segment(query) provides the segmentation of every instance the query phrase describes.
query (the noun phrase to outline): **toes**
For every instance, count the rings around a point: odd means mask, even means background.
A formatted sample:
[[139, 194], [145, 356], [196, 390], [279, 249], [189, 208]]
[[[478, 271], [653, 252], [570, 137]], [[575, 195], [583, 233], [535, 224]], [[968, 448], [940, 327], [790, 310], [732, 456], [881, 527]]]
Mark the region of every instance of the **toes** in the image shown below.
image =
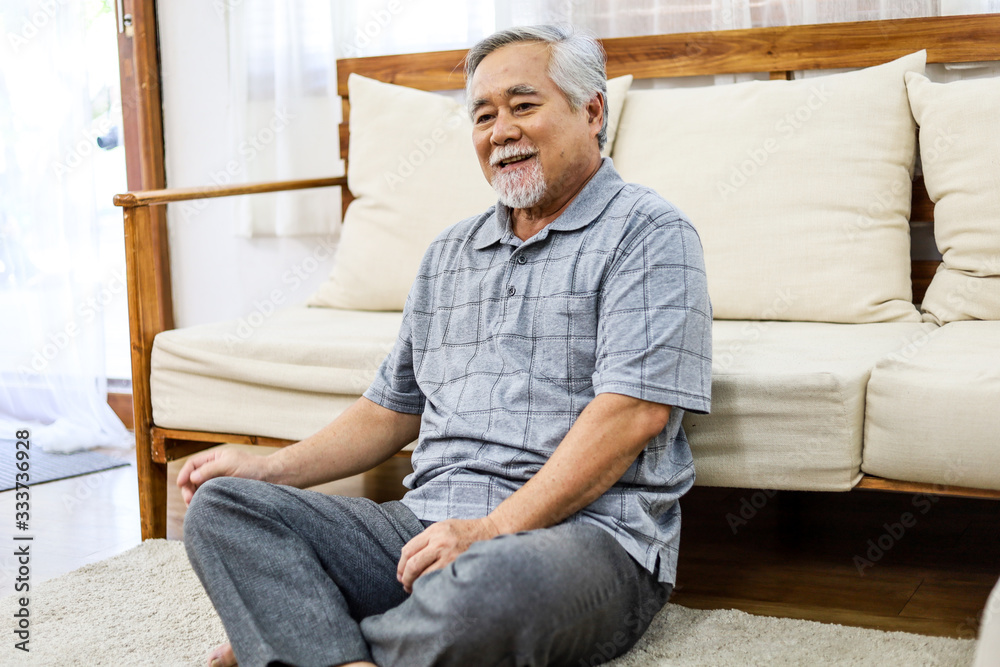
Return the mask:
[[237, 667], [237, 662], [230, 643], [218, 647], [211, 652], [208, 657], [208, 661], [209, 667]]

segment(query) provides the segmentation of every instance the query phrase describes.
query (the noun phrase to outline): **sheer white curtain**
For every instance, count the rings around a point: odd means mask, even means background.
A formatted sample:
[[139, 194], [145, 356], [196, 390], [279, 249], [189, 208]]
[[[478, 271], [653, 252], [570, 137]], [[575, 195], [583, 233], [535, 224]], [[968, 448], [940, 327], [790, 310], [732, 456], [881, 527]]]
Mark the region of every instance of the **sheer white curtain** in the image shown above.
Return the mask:
[[545, 22], [568, 22], [596, 33], [600, 37], [618, 37], [654, 34], [837, 22], [931, 16], [940, 14], [940, 0], [707, 0], [680, 3], [670, 0], [510, 0], [507, 18], [511, 24]]
[[[343, 173], [336, 136], [340, 113], [336, 92], [332, 11], [343, 2], [273, 2], [269, 0], [248, 0], [225, 5], [229, 63], [229, 162], [212, 177], [219, 184], [324, 177]], [[329, 188], [240, 198], [236, 202], [236, 232], [242, 236], [287, 236], [330, 233], [335, 230], [340, 208], [338, 190]]]
[[355, 0], [344, 3], [337, 24], [336, 38], [340, 45], [338, 57], [354, 57], [466, 48], [495, 30], [496, 1], [491, 0]]
[[95, 120], [88, 83], [86, 24], [94, 19], [93, 2], [60, 4], [22, 1], [5, 3], [0, 11], [0, 34], [6, 35], [0, 48], [0, 331], [0, 441], [13, 439], [17, 430], [29, 429], [34, 444], [50, 451], [69, 451], [96, 446], [131, 446], [132, 438], [107, 404], [102, 310], [107, 302], [102, 293], [98, 256], [95, 191], [95, 135], [102, 133]]
[[[343, 174], [343, 164], [339, 157], [338, 125], [341, 120], [341, 107], [337, 92], [335, 58], [467, 47], [494, 30], [494, 2], [456, 0], [300, 0], [296, 2], [273, 2], [269, 0], [248, 0], [220, 5], [226, 16], [229, 62], [230, 121], [229, 128], [230, 157], [225, 170], [212, 175], [216, 183], [285, 180]], [[328, 234], [336, 232], [340, 212], [339, 194], [335, 188], [242, 198], [237, 205], [236, 234], [247, 237]]]
[[[458, 0], [357, 0], [349, 3], [336, 0], [302, 0], [298, 2], [273, 2], [269, 0], [249, 0], [225, 5], [229, 57], [230, 113], [230, 160], [225, 170], [215, 175], [216, 182], [247, 182], [322, 177], [344, 173], [339, 155], [338, 124], [342, 118], [335, 69], [335, 58], [465, 47], [493, 30], [493, 3]], [[339, 195], [335, 188], [243, 198], [237, 203], [236, 232], [246, 237], [327, 234], [335, 232], [340, 210]]]
[[[765, 27], [932, 16], [940, 14], [939, 0], [707, 0], [679, 3], [668, 0], [595, 0], [591, 1], [567, 0], [511, 0], [508, 19], [511, 24], [546, 22], [567, 22], [590, 31], [602, 38]], [[647, 87], [722, 84], [761, 78], [759, 74], [716, 75], [708, 81], [701, 77], [669, 82], [636, 82], [635, 87]]]

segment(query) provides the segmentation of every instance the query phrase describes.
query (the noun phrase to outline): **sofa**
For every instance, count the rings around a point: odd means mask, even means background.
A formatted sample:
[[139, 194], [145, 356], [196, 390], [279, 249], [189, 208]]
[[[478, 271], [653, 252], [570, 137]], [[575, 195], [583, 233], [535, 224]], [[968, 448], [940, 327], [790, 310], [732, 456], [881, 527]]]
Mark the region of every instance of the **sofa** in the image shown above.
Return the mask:
[[[714, 314], [712, 413], [684, 416], [699, 485], [840, 492], [863, 488], [1000, 498], [1000, 222], [1000, 126], [991, 119], [1000, 102], [1000, 78], [935, 84], [925, 74], [926, 63], [1000, 61], [1000, 16], [987, 15], [774, 28], [605, 40], [609, 78], [609, 155], [624, 178], [655, 188], [691, 218], [703, 242]], [[144, 538], [164, 536], [166, 462], [220, 442], [285, 445], [320, 429], [361, 395], [395, 340], [404, 300], [423, 250], [446, 226], [495, 203], [471, 147], [469, 122], [461, 101], [432, 91], [461, 89], [461, 51], [338, 60], [339, 90], [345, 101], [341, 141], [348, 176], [299, 182], [129, 193], [115, 197], [125, 211], [136, 430]], [[150, 258], [159, 253], [148, 207], [202, 197], [328, 186], [343, 188], [344, 223], [332, 274], [306, 304], [256, 311], [238, 320], [170, 330], [159, 306], [169, 286]], [[655, 79], [763, 71], [752, 81], [705, 87], [656, 87]], [[931, 221], [941, 260], [911, 259], [911, 226]]]

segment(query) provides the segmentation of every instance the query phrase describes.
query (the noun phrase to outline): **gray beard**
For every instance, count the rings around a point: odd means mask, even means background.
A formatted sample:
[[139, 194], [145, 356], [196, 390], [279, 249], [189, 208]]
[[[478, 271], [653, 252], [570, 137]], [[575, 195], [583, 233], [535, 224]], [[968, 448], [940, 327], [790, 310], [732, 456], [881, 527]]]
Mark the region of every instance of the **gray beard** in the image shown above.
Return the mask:
[[545, 194], [546, 186], [540, 165], [537, 158], [532, 158], [533, 162], [527, 174], [496, 174], [492, 182], [493, 187], [501, 203], [513, 209], [522, 209], [529, 208], [539, 203]]

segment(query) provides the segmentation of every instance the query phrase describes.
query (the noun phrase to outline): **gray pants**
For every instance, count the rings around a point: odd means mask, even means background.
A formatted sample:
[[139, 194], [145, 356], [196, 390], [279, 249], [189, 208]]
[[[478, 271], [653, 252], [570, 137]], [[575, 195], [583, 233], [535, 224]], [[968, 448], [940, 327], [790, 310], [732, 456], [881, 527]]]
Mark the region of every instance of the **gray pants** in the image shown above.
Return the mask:
[[264, 665], [327, 666], [368, 659], [382, 666], [458, 665], [463, 666], [598, 665], [630, 649], [669, 597], [672, 586], [661, 583], [633, 560], [606, 530], [577, 522], [477, 542], [447, 567], [418, 577], [409, 596], [395, 578], [401, 548], [425, 527], [402, 503], [332, 496], [245, 479], [216, 478], [199, 487], [185, 517], [184, 536], [188, 557], [220, 616], [241, 667]]

